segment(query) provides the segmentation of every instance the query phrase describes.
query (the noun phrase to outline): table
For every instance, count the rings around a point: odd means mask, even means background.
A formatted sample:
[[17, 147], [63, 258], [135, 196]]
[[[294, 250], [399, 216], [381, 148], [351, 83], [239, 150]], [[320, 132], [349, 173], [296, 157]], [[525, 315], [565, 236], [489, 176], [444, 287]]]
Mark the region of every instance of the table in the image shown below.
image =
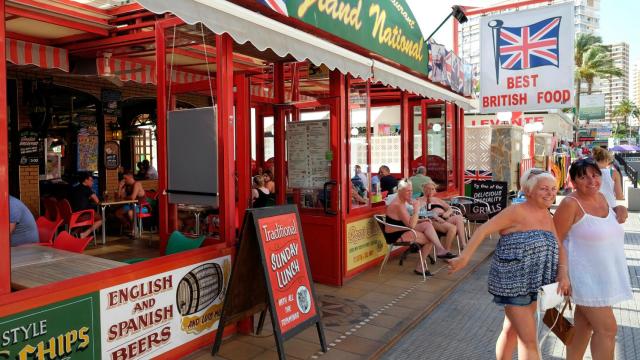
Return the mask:
[[132, 226], [132, 230], [135, 235], [136, 233], [136, 221], [135, 214], [137, 210], [137, 206], [138, 202], [137, 200], [117, 200], [112, 201], [104, 201], [99, 204], [101, 209], [102, 223], [101, 229], [102, 235], [102, 244], [105, 245], [106, 243], [106, 207], [113, 206], [129, 204], [134, 204], [134, 217]]
[[179, 204], [178, 206], [178, 210], [181, 210], [190, 212], [194, 215], [196, 223], [195, 226], [195, 231], [197, 236], [201, 235], [200, 234], [200, 215], [203, 213], [213, 208], [209, 206], [199, 205], [191, 205]]
[[25, 245], [11, 248], [11, 286], [15, 289], [22, 289], [31, 288], [76, 277], [128, 265], [125, 263], [101, 258], [57, 249], [48, 246], [30, 245]]

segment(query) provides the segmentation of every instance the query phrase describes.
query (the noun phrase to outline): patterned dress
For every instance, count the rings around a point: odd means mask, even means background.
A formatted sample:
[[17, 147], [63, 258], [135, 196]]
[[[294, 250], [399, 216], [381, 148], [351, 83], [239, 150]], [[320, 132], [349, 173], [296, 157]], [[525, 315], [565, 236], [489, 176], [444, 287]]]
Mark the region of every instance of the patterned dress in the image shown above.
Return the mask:
[[500, 238], [493, 257], [488, 280], [488, 291], [495, 296], [510, 297], [522, 296], [537, 292], [540, 287], [556, 281], [558, 261], [558, 246], [557, 239], [553, 233], [545, 230], [529, 230], [506, 234]]

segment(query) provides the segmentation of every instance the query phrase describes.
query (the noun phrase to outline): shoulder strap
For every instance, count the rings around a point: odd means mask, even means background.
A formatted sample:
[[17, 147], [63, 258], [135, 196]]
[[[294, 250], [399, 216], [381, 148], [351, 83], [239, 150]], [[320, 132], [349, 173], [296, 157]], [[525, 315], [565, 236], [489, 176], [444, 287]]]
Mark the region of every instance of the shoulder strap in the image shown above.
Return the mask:
[[583, 207], [579, 201], [579, 200], [571, 196], [567, 196], [567, 198], [572, 199], [577, 202], [577, 203], [584, 214], [587, 214]]

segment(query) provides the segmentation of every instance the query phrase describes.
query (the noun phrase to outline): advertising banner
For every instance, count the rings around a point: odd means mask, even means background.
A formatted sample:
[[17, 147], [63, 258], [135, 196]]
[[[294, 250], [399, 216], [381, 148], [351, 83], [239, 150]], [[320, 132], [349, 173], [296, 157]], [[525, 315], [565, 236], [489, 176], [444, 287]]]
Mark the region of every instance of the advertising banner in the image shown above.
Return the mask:
[[217, 329], [231, 268], [231, 256], [226, 256], [180, 268], [104, 289], [100, 291], [100, 306], [102, 359], [120, 360], [131, 359], [150, 359]]
[[59, 302], [0, 319], [0, 359], [84, 359], [91, 360], [100, 358], [99, 325], [100, 327], [97, 293], [93, 293], [83, 296]]
[[380, 257], [385, 255], [387, 250], [387, 245], [383, 235], [378, 225], [372, 217], [362, 219], [346, 224], [347, 239], [346, 246], [346, 263], [347, 271], [350, 271]]
[[517, 110], [541, 110], [572, 107], [574, 103], [573, 95], [574, 87], [574, 9], [573, 2], [555, 6], [547, 6], [534, 9], [481, 17], [480, 26], [481, 48], [481, 62], [480, 103], [482, 112], [495, 112]]
[[605, 94], [580, 94], [580, 101], [579, 120], [605, 120]]
[[257, 219], [260, 240], [264, 249], [264, 257], [267, 265], [268, 280], [276, 308], [277, 323], [283, 335], [293, 328], [316, 316], [316, 305], [312, 296], [309, 275], [301, 242], [300, 231], [297, 221], [297, 213], [289, 213], [276, 216]]
[[428, 69], [428, 50], [421, 31], [417, 22], [405, 0], [382, 1], [370, 0], [343, 0], [327, 1], [305, 0], [259, 0], [260, 3], [283, 15], [295, 18], [338, 37], [356, 44], [423, 74], [427, 75]]

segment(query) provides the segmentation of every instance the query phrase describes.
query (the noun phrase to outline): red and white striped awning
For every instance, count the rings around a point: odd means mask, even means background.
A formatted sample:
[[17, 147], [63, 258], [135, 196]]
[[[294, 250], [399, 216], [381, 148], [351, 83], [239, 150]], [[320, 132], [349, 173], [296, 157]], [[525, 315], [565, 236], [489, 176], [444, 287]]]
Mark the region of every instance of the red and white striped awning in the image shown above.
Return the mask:
[[[147, 62], [121, 59], [119, 58], [97, 58], [97, 64], [98, 74], [101, 76], [114, 76], [123, 81], [132, 81], [145, 84], [157, 84], [157, 78], [155, 64]], [[206, 75], [184, 71], [172, 70], [172, 81], [179, 84], [189, 83], [206, 80]]]
[[52, 69], [56, 68], [66, 72], [69, 72], [69, 66], [68, 53], [66, 49], [49, 46], [8, 38], [6, 38], [6, 60], [17, 65], [34, 65], [46, 69]]

